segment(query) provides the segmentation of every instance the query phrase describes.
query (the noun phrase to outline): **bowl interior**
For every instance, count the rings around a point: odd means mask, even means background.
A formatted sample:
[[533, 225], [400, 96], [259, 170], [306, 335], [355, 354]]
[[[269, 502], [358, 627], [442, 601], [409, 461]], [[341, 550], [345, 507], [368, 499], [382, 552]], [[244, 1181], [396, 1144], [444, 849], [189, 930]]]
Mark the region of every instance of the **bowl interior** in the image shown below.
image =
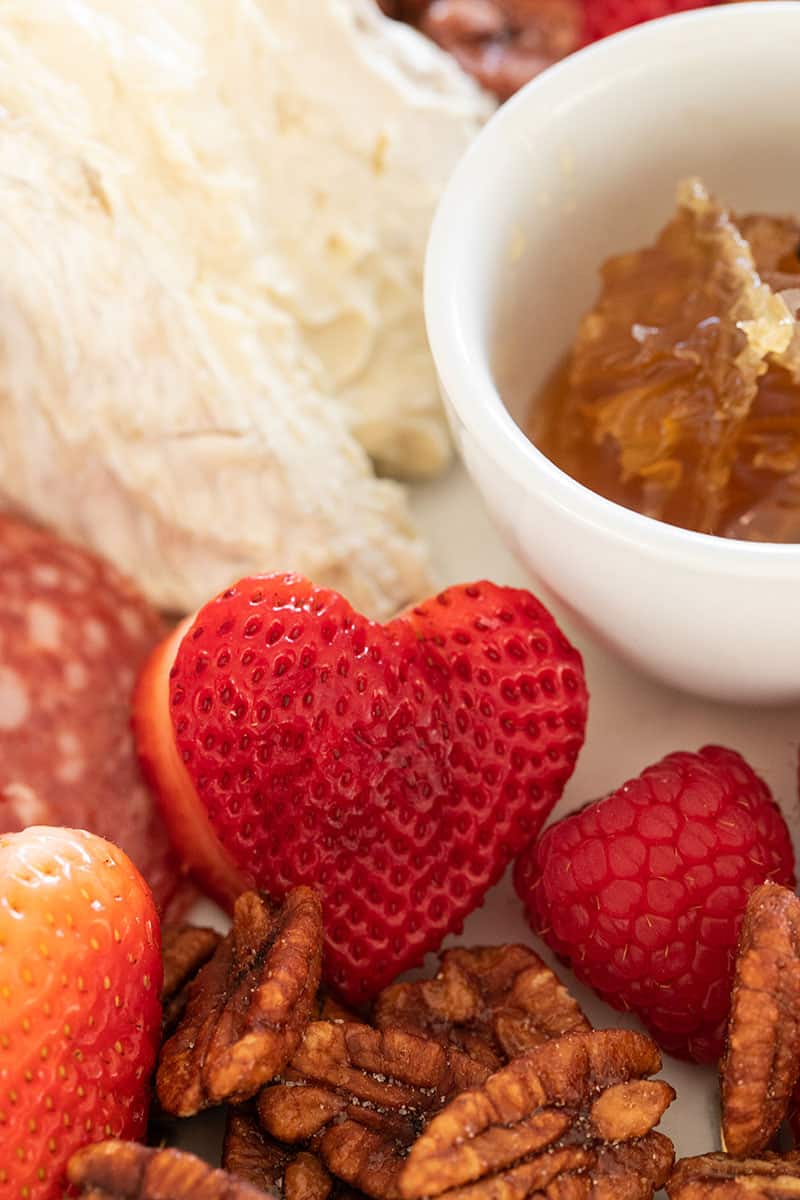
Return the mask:
[[647, 244], [672, 212], [677, 181], [696, 174], [736, 210], [800, 213], [800, 155], [796, 152], [800, 90], [800, 1], [724, 6], [642, 26], [574, 56], [533, 83], [494, 118], [460, 168], [439, 217], [447, 222], [453, 269], [451, 314], [457, 325], [461, 348], [478, 374], [489, 368], [496, 388], [516, 422], [523, 424], [531, 401], [558, 358], [570, 346], [580, 317], [597, 296], [599, 264], [612, 253]]

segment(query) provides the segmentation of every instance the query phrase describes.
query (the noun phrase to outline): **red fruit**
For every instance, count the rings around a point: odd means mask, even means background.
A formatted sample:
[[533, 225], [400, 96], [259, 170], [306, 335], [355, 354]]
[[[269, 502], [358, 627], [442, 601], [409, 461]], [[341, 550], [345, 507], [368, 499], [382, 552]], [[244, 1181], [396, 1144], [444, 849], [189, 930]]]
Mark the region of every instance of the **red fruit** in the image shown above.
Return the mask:
[[635, 1012], [667, 1052], [702, 1062], [715, 1061], [721, 1053], [739, 928], [750, 891], [767, 880], [794, 885], [794, 856], [787, 826], [767, 787], [738, 753], [711, 745], [695, 753], [673, 753], [603, 799], [554, 824], [520, 856], [515, 869], [515, 883], [535, 931], [613, 1007]]
[[710, 6], [707, 0], [584, 0], [585, 16], [585, 39], [590, 42], [620, 31], [636, 24], [684, 11]]
[[151, 1075], [160, 1037], [161, 957], [158, 919], [149, 889], [124, 852], [93, 834], [59, 828], [32, 827], [23, 832], [0, 836], [0, 1186], [0, 1195], [28, 1200], [56, 1200], [64, 1194], [64, 1172], [71, 1154], [82, 1145], [109, 1137], [140, 1138], [145, 1132]]
[[224, 903], [246, 886], [258, 886], [279, 897], [301, 882], [316, 887], [325, 901], [327, 977], [350, 1002], [360, 1003], [430, 951], [474, 909], [511, 859], [538, 831], [571, 774], [584, 734], [587, 700], [581, 660], [546, 610], [527, 592], [483, 583], [451, 589], [382, 627], [357, 614], [342, 597], [295, 575], [246, 579], [208, 605], [156, 653], [137, 686], [134, 723], [141, 756], [161, 796], [163, 813], [174, 840], [201, 884]]

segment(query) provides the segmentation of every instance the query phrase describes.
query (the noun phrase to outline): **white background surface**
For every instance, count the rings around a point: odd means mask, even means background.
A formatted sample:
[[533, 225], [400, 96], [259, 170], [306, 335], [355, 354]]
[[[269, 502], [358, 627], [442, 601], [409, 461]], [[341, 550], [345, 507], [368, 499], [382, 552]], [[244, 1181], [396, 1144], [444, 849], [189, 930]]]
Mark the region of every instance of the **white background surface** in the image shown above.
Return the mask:
[[[765, 777], [786, 814], [796, 845], [800, 812], [797, 791], [797, 756], [800, 737], [800, 709], [760, 711], [717, 705], [666, 689], [637, 675], [563, 621], [567, 631], [583, 653], [591, 697], [587, 739], [575, 773], [555, 813], [556, 817], [610, 790], [668, 752], [695, 749], [709, 742], [726, 744], [742, 752], [754, 768]], [[500, 583], [530, 586], [536, 589], [500, 543], [473, 488], [459, 467], [444, 480], [415, 490], [414, 503], [419, 521], [432, 547], [437, 583], [442, 585], [485, 577]], [[667, 1059], [664, 1073], [679, 1095], [660, 1128], [674, 1139], [680, 1157], [719, 1149], [717, 1087], [715, 1072]], [[462, 939], [468, 944], [522, 941], [544, 950], [531, 935], [508, 879], [491, 891], [483, 907], [467, 920]], [[178, 1126], [174, 1142], [217, 1163], [223, 1123], [218, 1113], [211, 1113]], [[562, 967], [556, 969], [576, 994], [593, 1023], [600, 1027], [627, 1023], [574, 981]], [[204, 904], [196, 915], [208, 921], [210, 910]]]

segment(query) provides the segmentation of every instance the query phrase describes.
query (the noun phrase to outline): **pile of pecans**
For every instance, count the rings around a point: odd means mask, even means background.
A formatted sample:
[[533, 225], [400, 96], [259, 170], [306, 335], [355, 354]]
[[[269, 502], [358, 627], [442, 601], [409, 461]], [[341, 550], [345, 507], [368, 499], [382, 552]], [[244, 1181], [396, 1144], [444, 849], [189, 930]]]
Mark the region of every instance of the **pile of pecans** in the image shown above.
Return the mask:
[[723, 1135], [728, 1152], [675, 1163], [672, 1143], [655, 1129], [675, 1095], [668, 1083], [651, 1078], [662, 1068], [658, 1048], [646, 1035], [618, 1029], [594, 1031], [568, 990], [532, 950], [516, 945], [446, 951], [435, 978], [390, 986], [379, 996], [368, 1018], [349, 1012], [321, 990], [322, 920], [318, 898], [309, 888], [296, 888], [280, 906], [254, 891], [239, 897], [228, 936], [188, 926], [165, 935], [165, 1034], [156, 1081], [158, 1102], [166, 1114], [186, 1118], [214, 1105], [228, 1105], [222, 1171], [178, 1151], [113, 1142], [87, 1147], [71, 1160], [70, 1181], [80, 1195], [98, 1200], [356, 1200], [648, 1200], [664, 1185], [672, 1200], [775, 1200], [800, 1196], [800, 1154], [775, 1155], [768, 1149], [792, 1105], [800, 1071], [800, 901], [785, 888], [767, 884], [752, 895], [742, 932], [722, 1082]]

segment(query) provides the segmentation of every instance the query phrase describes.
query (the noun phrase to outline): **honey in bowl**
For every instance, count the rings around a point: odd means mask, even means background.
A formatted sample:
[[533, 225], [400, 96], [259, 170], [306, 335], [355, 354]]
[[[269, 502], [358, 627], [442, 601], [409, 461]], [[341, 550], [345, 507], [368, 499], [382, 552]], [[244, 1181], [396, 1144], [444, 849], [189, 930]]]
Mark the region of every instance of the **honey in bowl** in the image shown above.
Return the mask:
[[569, 358], [559, 366], [532, 410], [529, 432], [536, 445], [564, 471], [603, 496], [656, 519], [705, 533], [763, 542], [800, 542], [800, 335], [795, 316], [800, 304], [800, 220], [756, 215], [738, 218], [716, 202], [697, 180], [680, 185], [677, 212], [649, 248], [611, 258], [603, 265], [601, 294], [593, 310], [583, 318]]

